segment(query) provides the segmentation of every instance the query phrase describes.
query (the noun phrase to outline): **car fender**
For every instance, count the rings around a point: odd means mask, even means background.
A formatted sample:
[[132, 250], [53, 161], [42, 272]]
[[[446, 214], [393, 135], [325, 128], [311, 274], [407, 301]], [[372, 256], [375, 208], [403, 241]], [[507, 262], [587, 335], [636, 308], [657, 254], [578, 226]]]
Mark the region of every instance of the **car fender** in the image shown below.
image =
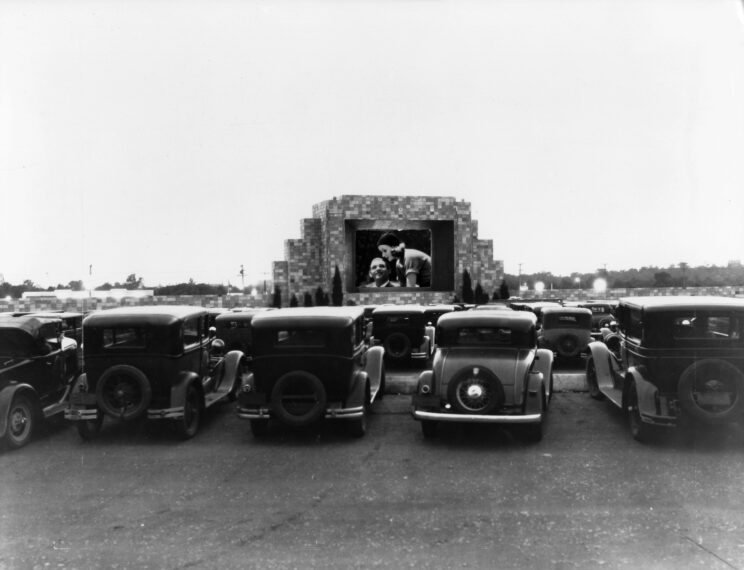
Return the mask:
[[434, 380], [434, 374], [432, 370], [424, 370], [419, 376], [417, 384], [416, 393], [419, 394], [423, 393], [421, 388], [424, 386], [428, 386], [428, 393], [435, 393]]
[[553, 368], [554, 354], [552, 350], [546, 349], [537, 349], [535, 358], [534, 369], [542, 373], [545, 380], [548, 381]]
[[597, 383], [600, 390], [613, 388], [613, 379], [610, 361], [612, 354], [604, 342], [599, 341], [595, 341], [589, 344], [589, 351], [594, 363], [597, 379]]
[[382, 378], [382, 374], [384, 362], [384, 348], [381, 346], [373, 346], [368, 349], [365, 354], [365, 363], [364, 370], [368, 377], [373, 392], [379, 389]]
[[427, 351], [430, 355], [436, 345], [435, 330], [434, 326], [429, 325], [425, 327], [425, 334], [429, 340], [429, 346]]
[[625, 389], [623, 395], [624, 409], [627, 409], [627, 389], [630, 385], [630, 379], [635, 383], [638, 400], [638, 408], [641, 414], [657, 415], [656, 404], [656, 396], [658, 393], [658, 389], [653, 383], [649, 381], [645, 366], [639, 367], [630, 367], [626, 375], [627, 380], [624, 385]]
[[235, 383], [240, 378], [240, 370], [241, 362], [244, 357], [244, 353], [239, 350], [232, 350], [226, 354], [223, 360], [222, 365], [224, 369], [223, 381], [226, 380], [230, 383], [230, 388], [234, 387]]
[[171, 387], [171, 407], [180, 407], [185, 405], [187, 389], [192, 383], [196, 384], [199, 391], [203, 399], [203, 388], [198, 375], [192, 371], [183, 371], [179, 373], [178, 381]]
[[346, 407], [350, 407], [361, 406], [365, 404], [368, 381], [369, 381], [367, 373], [363, 370], [358, 370], [353, 377], [348, 396], [346, 400]]
[[36, 390], [30, 385], [23, 382], [18, 384], [12, 384], [7, 386], [0, 391], [0, 439], [4, 438], [7, 427], [7, 420], [9, 411], [12, 401], [16, 394], [23, 393], [27, 393], [35, 405], [38, 409], [38, 396]]
[[545, 378], [541, 372], [533, 373], [528, 374], [528, 384], [525, 399], [524, 413], [527, 415], [541, 413], [545, 413], [543, 402], [546, 401], [545, 392]]

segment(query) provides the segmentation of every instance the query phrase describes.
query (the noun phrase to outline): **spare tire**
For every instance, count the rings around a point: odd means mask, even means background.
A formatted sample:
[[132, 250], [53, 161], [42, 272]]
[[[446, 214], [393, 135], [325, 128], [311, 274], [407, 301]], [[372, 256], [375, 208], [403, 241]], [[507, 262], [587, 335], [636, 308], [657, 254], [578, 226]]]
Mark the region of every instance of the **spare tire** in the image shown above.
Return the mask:
[[730, 362], [717, 359], [703, 359], [694, 362], [684, 370], [680, 378], [678, 386], [678, 394], [680, 406], [685, 413], [697, 420], [711, 424], [727, 422], [741, 417], [744, 412], [744, 373]]
[[570, 334], [565, 334], [560, 337], [556, 343], [557, 351], [561, 356], [568, 357], [572, 357], [577, 355], [579, 351], [579, 342], [577, 336]]
[[306, 371], [291, 371], [280, 377], [275, 384], [271, 394], [271, 400], [273, 411], [277, 419], [290, 426], [299, 427], [309, 425], [319, 420], [325, 411], [327, 400], [326, 390], [319, 378], [313, 374]]
[[395, 332], [385, 337], [384, 344], [385, 354], [391, 358], [396, 359], [403, 359], [407, 358], [411, 355], [412, 345], [410, 338], [405, 334], [401, 332]]
[[145, 374], [137, 368], [129, 365], [116, 365], [109, 368], [101, 375], [96, 386], [96, 397], [98, 405], [104, 413], [112, 417], [127, 420], [136, 419], [145, 413], [152, 399], [152, 392], [150, 384]]
[[468, 414], [487, 414], [498, 409], [503, 405], [505, 397], [502, 384], [494, 373], [485, 368], [477, 366], [470, 366], [457, 372], [449, 382], [447, 394], [449, 401], [458, 412]]

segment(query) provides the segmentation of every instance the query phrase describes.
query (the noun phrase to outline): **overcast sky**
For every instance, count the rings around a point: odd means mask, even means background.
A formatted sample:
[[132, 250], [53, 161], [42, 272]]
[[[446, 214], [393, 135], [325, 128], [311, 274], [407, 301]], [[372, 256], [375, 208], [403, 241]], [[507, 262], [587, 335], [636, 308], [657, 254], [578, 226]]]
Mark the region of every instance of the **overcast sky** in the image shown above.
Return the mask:
[[739, 0], [431, 1], [130, 1], [126, 2], [0, 1], [0, 275], [13, 284], [29, 279], [44, 287], [81, 279], [94, 286], [136, 274], [149, 286], [193, 280], [240, 285], [239, 266], [245, 265], [246, 282], [269, 277], [272, 261], [283, 259], [284, 239], [300, 238], [300, 220], [311, 217], [313, 204], [345, 194], [451, 196], [471, 202], [481, 239], [493, 239], [495, 259], [502, 259], [508, 273], [550, 271], [556, 274], [647, 266], [721, 264], [744, 257], [744, 20]]

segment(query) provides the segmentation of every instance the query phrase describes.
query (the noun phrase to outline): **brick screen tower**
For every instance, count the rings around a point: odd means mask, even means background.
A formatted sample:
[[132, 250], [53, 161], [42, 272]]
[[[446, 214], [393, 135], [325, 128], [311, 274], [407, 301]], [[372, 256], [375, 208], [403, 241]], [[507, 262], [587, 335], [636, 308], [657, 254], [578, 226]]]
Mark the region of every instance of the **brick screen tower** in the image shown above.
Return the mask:
[[[471, 219], [471, 203], [450, 197], [345, 195], [313, 205], [312, 217], [301, 220], [301, 238], [285, 240], [284, 261], [273, 262], [273, 281], [281, 289], [283, 306], [287, 306], [289, 297], [294, 293], [301, 302], [305, 292], [314, 293], [318, 286], [330, 294], [335, 266], [339, 267], [344, 283], [344, 302], [352, 301], [356, 304], [405, 303], [448, 303], [461, 294], [463, 270], [469, 270], [474, 287], [477, 282], [489, 296], [498, 288], [503, 277], [503, 261], [493, 259], [493, 241], [478, 238], [478, 221]], [[374, 236], [382, 232], [407, 230], [431, 237], [427, 253], [431, 254], [434, 277], [430, 288], [408, 288], [368, 289], [359, 287], [359, 275], [363, 274], [369, 257], [374, 254], [368, 249], [359, 253], [360, 235]]]

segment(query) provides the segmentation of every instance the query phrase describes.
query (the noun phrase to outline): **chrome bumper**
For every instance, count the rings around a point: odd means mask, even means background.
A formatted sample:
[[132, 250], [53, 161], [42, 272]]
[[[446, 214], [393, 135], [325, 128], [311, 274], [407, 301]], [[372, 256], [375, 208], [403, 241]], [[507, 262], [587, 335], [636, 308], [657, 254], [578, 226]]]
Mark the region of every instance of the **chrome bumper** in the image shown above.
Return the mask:
[[177, 407], [162, 409], [147, 409], [147, 419], [178, 419], [184, 417], [184, 408], [185, 407], [181, 406]]
[[[362, 417], [364, 412], [363, 405], [349, 408], [327, 408], [324, 413], [324, 418], [329, 419], [357, 419]], [[270, 409], [266, 407], [252, 408], [247, 408], [237, 407], [237, 416], [242, 419], [252, 420], [263, 419], [269, 419], [272, 415]]]
[[419, 420], [447, 422], [497, 423], [506, 424], [522, 424], [539, 423], [542, 419], [542, 414], [512, 415], [489, 415], [431, 412], [413, 409], [411, 413], [414, 419]]
[[95, 408], [67, 408], [64, 412], [64, 417], [66, 420], [79, 421], [93, 420], [97, 420], [99, 416], [98, 410]]

